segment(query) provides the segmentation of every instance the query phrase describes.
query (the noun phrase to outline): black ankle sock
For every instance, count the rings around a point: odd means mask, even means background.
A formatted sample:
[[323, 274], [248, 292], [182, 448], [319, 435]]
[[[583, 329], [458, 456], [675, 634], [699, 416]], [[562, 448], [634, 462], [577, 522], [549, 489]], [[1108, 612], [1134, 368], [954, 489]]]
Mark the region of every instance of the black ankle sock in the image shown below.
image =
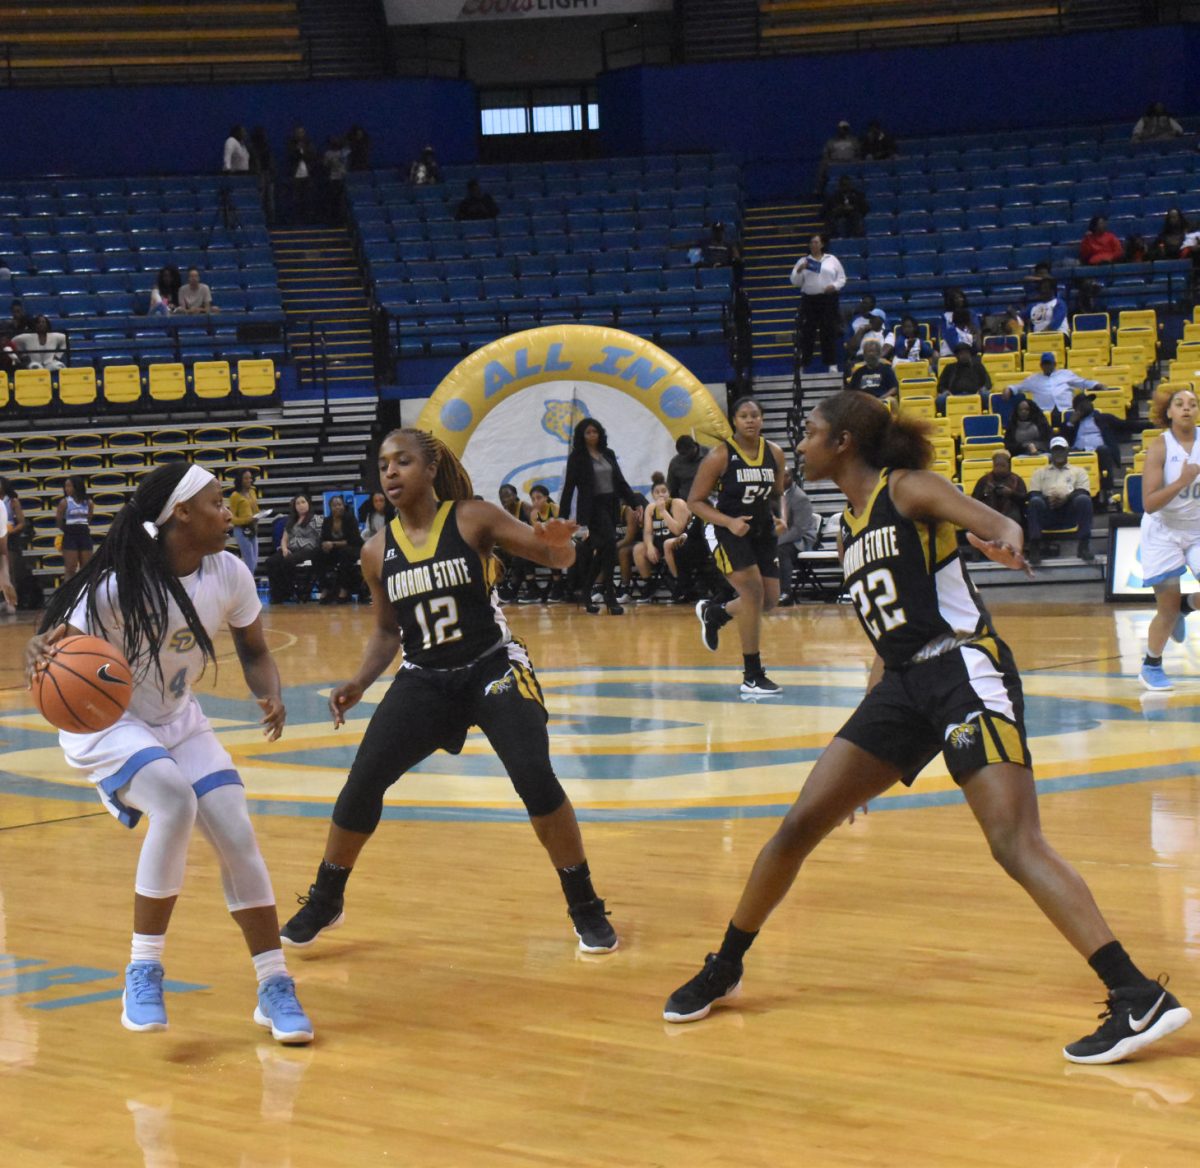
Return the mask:
[[315, 884], [316, 892], [322, 896], [335, 900], [343, 900], [345, 887], [352, 868], [332, 864], [323, 860], [319, 866]]
[[744, 956], [757, 936], [757, 932], [747, 932], [739, 929], [730, 921], [720, 949], [717, 956], [721, 959], [740, 966]]
[[1181, 599], [1181, 615], [1186, 615], [1196, 610], [1192, 594], [1184, 594]]
[[1099, 949], [1088, 958], [1088, 963], [1110, 991], [1125, 987], [1139, 987], [1146, 984], [1154, 984], [1134, 964], [1120, 942], [1114, 940]]
[[591, 880], [589, 866], [586, 860], [578, 864], [556, 869], [569, 907], [573, 907], [597, 898]]
[[760, 653], [743, 654], [744, 668], [744, 674], [747, 678], [760, 676], [763, 672]]
[[1146, 654], [1143, 661], [1143, 664], [1151, 666], [1161, 666], [1162, 662], [1162, 656], [1153, 656]]

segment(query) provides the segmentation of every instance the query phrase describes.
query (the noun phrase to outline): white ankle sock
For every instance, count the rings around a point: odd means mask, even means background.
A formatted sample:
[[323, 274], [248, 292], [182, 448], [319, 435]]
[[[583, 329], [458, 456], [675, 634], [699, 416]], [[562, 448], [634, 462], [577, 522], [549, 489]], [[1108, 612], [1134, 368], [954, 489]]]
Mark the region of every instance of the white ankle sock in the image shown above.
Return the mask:
[[165, 946], [165, 935], [151, 935], [139, 934], [135, 932], [132, 936], [131, 953], [131, 962], [152, 962], [161, 964]]
[[287, 975], [286, 961], [282, 949], [275, 949], [258, 954], [252, 957], [259, 985], [273, 976]]

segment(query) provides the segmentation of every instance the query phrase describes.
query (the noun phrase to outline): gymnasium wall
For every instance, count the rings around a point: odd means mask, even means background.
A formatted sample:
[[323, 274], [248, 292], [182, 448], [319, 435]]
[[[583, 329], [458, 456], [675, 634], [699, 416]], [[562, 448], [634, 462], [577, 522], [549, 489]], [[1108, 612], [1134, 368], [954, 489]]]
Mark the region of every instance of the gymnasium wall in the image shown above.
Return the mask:
[[1016, 129], [1065, 124], [1128, 121], [1130, 128], [1150, 101], [1161, 100], [1176, 114], [1200, 109], [1200, 78], [1192, 64], [1200, 47], [1200, 25], [1181, 25], [1021, 40], [672, 66], [640, 66], [604, 74], [599, 80], [602, 138], [607, 153], [650, 153], [675, 150], [730, 150], [748, 161], [745, 177], [751, 199], [797, 195], [811, 188], [816, 158], [841, 117], [848, 119], [857, 133], [876, 117], [897, 137]]
[[10, 128], [0, 163], [0, 177], [93, 176], [215, 172], [220, 169], [223, 143], [232, 125], [265, 126], [279, 167], [288, 135], [295, 124], [301, 123], [321, 148], [329, 134], [343, 134], [354, 123], [362, 124], [371, 136], [373, 166], [406, 165], [426, 143], [434, 144], [443, 162], [472, 162], [476, 157], [477, 104], [473, 85], [464, 81], [437, 79], [387, 79], [383, 80], [160, 86], [126, 86], [47, 89], [0, 89], [0, 123]]

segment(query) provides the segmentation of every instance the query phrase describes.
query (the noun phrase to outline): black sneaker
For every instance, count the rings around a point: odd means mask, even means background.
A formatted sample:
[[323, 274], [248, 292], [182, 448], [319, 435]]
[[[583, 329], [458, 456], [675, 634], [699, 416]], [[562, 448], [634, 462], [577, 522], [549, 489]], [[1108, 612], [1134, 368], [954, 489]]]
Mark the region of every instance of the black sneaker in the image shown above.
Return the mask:
[[716, 652], [718, 648], [720, 628], [731, 619], [722, 606], [708, 600], [701, 600], [696, 604], [695, 613], [701, 625], [702, 645], [711, 652]]
[[568, 908], [579, 943], [579, 949], [586, 953], [607, 953], [618, 949], [619, 942], [616, 932], [608, 921], [604, 900], [597, 898]]
[[740, 688], [741, 695], [745, 697], [768, 697], [777, 696], [782, 693], [782, 687], [762, 673], [757, 675], [745, 676]]
[[339, 927], [344, 921], [343, 901], [330, 899], [319, 893], [313, 884], [307, 896], [298, 896], [297, 901], [302, 906], [280, 930], [281, 939], [285, 944], [295, 947], [306, 947], [312, 944], [322, 932]]
[[710, 953], [706, 958], [703, 970], [672, 994], [664, 1007], [663, 1017], [667, 1022], [681, 1023], [699, 1020], [707, 1016], [712, 1006], [738, 996], [743, 972], [742, 966], [722, 959], [718, 955]]
[[1191, 1019], [1191, 1014], [1165, 987], [1165, 980], [1135, 988], [1121, 988], [1110, 992], [1101, 1015], [1101, 1025], [1095, 1032], [1065, 1047], [1063, 1053], [1070, 1062], [1085, 1064], [1104, 1064], [1117, 1062], [1181, 1028]]

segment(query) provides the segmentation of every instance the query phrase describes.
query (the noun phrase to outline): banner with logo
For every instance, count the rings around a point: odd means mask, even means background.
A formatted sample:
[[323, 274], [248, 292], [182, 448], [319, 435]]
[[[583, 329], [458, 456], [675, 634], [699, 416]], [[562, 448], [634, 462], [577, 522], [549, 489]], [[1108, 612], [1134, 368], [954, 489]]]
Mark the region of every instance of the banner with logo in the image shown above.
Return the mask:
[[462, 22], [550, 18], [572, 16], [601, 16], [672, 10], [672, 0], [384, 0], [388, 23], [393, 25], [416, 24], [423, 25]]

